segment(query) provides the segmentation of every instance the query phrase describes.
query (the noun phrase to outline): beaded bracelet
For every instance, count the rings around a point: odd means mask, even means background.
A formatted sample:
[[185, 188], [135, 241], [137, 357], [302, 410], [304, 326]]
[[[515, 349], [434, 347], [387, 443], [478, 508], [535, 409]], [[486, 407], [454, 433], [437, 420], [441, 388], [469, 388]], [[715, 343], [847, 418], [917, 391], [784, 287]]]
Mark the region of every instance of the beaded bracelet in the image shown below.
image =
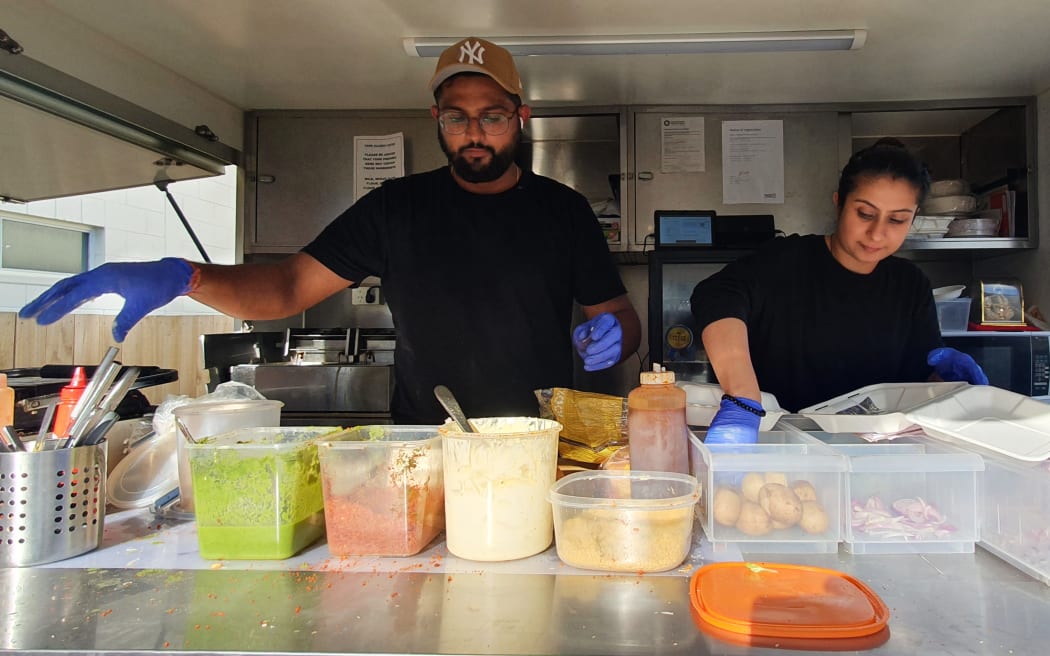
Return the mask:
[[727, 393], [720, 398], [724, 401], [730, 401], [739, 407], [760, 417], [766, 417], [766, 411], [760, 408], [756, 409], [748, 404], [733, 396]]

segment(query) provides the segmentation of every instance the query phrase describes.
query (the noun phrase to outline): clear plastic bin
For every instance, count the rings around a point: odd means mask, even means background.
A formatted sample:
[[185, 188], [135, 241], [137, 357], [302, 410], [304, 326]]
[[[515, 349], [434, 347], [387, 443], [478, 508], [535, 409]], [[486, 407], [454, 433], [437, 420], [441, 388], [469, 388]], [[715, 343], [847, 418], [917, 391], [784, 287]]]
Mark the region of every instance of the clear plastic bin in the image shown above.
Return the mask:
[[1046, 584], [1050, 585], [1050, 461], [1026, 462], [974, 447], [975, 451], [984, 457], [986, 467], [980, 491], [981, 502], [979, 508], [981, 531], [979, 546]]
[[692, 470], [701, 487], [701, 498], [697, 508], [697, 514], [706, 535], [715, 547], [736, 544], [743, 553], [832, 553], [837, 551], [841, 535], [841, 504], [843, 479], [847, 468], [846, 458], [818, 440], [800, 431], [759, 432], [757, 445], [704, 445], [696, 433], [690, 436]]
[[190, 463], [194, 489], [200, 554], [204, 559], [283, 559], [293, 555], [319, 538], [324, 532], [323, 496], [316, 444], [318, 438], [329, 436], [334, 438], [341, 430], [333, 427], [263, 427], [242, 429], [209, 437], [189, 447]]
[[939, 325], [941, 332], [960, 331], [966, 331], [968, 326], [971, 298], [956, 298], [948, 300], [936, 300], [936, 307]]
[[649, 572], [665, 571], [681, 564], [688, 554], [691, 544], [694, 506], [699, 498], [697, 480], [691, 475], [662, 472], [585, 471], [571, 474], [555, 482], [548, 495], [553, 506], [555, 539], [559, 559], [574, 567], [610, 571]]
[[817, 433], [813, 435], [849, 459], [849, 467], [844, 488], [843, 540], [845, 550], [850, 553], [972, 553], [980, 534], [978, 522], [978, 488], [986, 466], [979, 455], [925, 438], [900, 438], [891, 442], [868, 443], [852, 435], [830, 435]]
[[318, 443], [328, 547], [332, 555], [367, 555], [408, 556], [422, 551], [444, 528], [444, 497], [441, 440], [437, 426], [393, 426], [373, 425], [353, 427], [339, 434], [339, 440], [323, 440]]
[[[251, 400], [197, 402], [175, 407], [172, 412], [175, 420], [180, 422], [195, 440], [243, 428], [275, 426], [280, 425], [280, 415], [283, 402], [271, 400]], [[188, 440], [180, 430], [176, 430], [177, 438], [179, 500], [179, 510], [190, 513], [194, 512], [194, 499], [188, 449]]]

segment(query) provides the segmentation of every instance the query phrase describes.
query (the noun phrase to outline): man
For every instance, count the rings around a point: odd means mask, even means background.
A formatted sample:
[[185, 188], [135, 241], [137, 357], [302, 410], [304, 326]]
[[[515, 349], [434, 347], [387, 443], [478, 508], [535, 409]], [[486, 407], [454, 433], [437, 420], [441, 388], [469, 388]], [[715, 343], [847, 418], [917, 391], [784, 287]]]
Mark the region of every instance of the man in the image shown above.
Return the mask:
[[[436, 101], [431, 110], [450, 166], [389, 181], [360, 199], [300, 252], [279, 262], [228, 266], [192, 263], [174, 257], [147, 263], [111, 263], [60, 282], [22, 309], [19, 316], [50, 324], [97, 295], [116, 292], [126, 299], [112, 329], [117, 342], [147, 313], [184, 294], [232, 316], [258, 320], [283, 318], [301, 311], [371, 275], [380, 276], [396, 330], [394, 417], [398, 423], [440, 424], [446, 415], [432, 394], [436, 384], [448, 385], [470, 416], [536, 415], [535, 389], [571, 385], [573, 344], [590, 371], [611, 367], [637, 351], [641, 325], [613, 263], [598, 224], [585, 198], [565, 185], [520, 169], [514, 162], [530, 107], [522, 103], [523, 89], [511, 54], [493, 43], [472, 36], [444, 51], [429, 85]], [[588, 319], [569, 334], [574, 300]]]

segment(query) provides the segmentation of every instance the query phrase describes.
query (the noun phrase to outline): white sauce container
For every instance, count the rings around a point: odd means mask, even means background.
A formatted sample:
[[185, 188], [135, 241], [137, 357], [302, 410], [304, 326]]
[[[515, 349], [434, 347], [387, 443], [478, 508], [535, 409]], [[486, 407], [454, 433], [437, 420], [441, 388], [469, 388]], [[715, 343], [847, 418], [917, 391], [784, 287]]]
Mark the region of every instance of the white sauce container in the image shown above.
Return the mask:
[[438, 430], [442, 434], [447, 548], [454, 556], [475, 561], [503, 561], [528, 557], [544, 551], [553, 542], [553, 516], [547, 494], [556, 477], [558, 437], [563, 425], [553, 420], [522, 417], [470, 419], [477, 433], [463, 433], [453, 424], [446, 424]]

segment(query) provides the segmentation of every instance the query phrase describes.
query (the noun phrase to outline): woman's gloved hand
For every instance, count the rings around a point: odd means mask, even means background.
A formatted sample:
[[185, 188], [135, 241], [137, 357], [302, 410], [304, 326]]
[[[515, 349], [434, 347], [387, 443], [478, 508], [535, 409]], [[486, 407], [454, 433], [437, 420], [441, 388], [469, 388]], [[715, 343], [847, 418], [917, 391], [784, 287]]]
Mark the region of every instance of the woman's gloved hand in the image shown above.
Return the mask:
[[125, 302], [113, 325], [113, 337], [118, 342], [122, 342], [131, 328], [150, 312], [193, 290], [195, 286], [195, 267], [181, 258], [165, 258], [154, 262], [108, 263], [86, 272], [61, 280], [21, 309], [18, 317], [25, 319], [35, 318], [41, 326], [54, 323], [81, 305], [103, 294], [114, 293], [123, 297]]
[[596, 371], [608, 368], [616, 364], [620, 360], [622, 348], [622, 328], [617, 318], [612, 313], [602, 313], [580, 324], [574, 329], [572, 337], [574, 345], [584, 363], [584, 371]]
[[981, 368], [971, 356], [949, 347], [942, 347], [933, 350], [928, 354], [927, 361], [941, 379], [948, 382], [959, 381], [964, 381], [974, 385], [989, 385], [988, 378]]
[[766, 415], [760, 403], [750, 399], [739, 397], [732, 397], [727, 394], [722, 397], [719, 409], [713, 419], [704, 439], [705, 444], [753, 444], [757, 442], [758, 432], [762, 416]]

